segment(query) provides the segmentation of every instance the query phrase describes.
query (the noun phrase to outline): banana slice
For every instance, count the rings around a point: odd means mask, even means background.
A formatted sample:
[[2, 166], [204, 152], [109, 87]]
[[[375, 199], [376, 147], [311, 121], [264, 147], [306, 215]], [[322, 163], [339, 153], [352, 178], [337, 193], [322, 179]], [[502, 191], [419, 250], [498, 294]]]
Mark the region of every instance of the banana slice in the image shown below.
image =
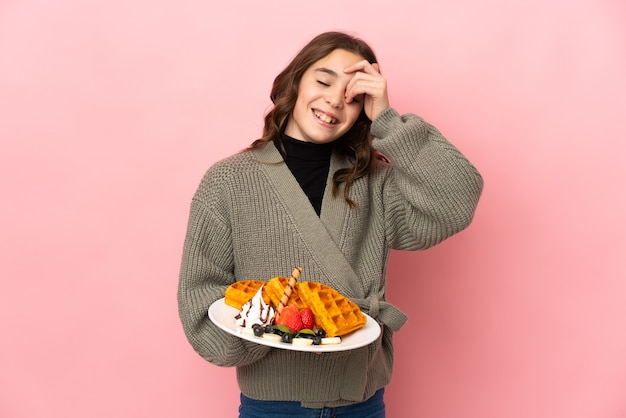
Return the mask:
[[276, 342], [280, 342], [282, 341], [282, 337], [279, 335], [271, 333], [264, 333], [262, 337], [262, 338], [266, 339], [270, 341]]
[[337, 344], [341, 343], [341, 338], [337, 336], [338, 337], [326, 337], [321, 339], [321, 345], [330, 345]]
[[292, 343], [293, 345], [304, 346], [308, 346], [313, 344], [313, 340], [309, 338], [303, 338], [293, 338]]
[[244, 327], [239, 330], [243, 333], [245, 333], [250, 335], [254, 335], [254, 332], [252, 328]]

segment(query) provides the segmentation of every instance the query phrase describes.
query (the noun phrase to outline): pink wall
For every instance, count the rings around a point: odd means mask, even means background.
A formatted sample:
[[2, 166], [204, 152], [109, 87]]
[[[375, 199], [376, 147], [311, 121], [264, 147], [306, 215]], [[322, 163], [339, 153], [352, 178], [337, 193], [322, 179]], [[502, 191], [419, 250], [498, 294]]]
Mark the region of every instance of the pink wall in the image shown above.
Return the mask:
[[244, 147], [259, 135], [272, 79], [309, 37], [328, 29], [352, 30], [370, 41], [378, 53], [394, 105], [401, 112], [414, 111], [434, 123], [475, 162], [485, 176], [486, 189], [474, 223], [466, 232], [425, 253], [395, 253], [390, 268], [389, 296], [411, 319], [396, 336], [397, 368], [387, 396], [390, 417], [441, 418], [622, 418], [626, 416], [626, 234], [623, 154], [626, 150], [626, 6], [622, 0], [572, 0], [393, 2], [368, 1], [270, 2], [144, 1], [6, 0], [0, 3], [0, 189], [2, 193], [0, 256], [0, 416], [8, 418], [201, 417], [236, 416], [238, 397], [233, 370], [207, 365], [186, 343], [177, 319], [176, 282], [189, 201], [202, 173], [211, 163]]

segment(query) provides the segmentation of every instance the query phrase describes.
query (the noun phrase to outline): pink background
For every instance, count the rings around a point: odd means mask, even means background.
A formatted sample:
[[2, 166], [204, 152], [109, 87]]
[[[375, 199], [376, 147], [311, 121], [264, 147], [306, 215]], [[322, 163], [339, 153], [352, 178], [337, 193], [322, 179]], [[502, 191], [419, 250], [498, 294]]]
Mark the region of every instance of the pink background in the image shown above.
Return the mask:
[[190, 198], [205, 170], [214, 162], [241, 149], [259, 136], [272, 80], [304, 43], [321, 31], [340, 28], [360, 34], [374, 46], [388, 81], [392, 103], [400, 112], [416, 112], [434, 124], [472, 160], [485, 176], [486, 188], [473, 224], [464, 232], [426, 253], [395, 253], [390, 264], [389, 298], [411, 317], [396, 337], [397, 367], [387, 394], [389, 417], [444, 418], [626, 418], [626, 194], [623, 156], [626, 151], [626, 4], [621, 0], [570, 0], [393, 2], [367, 1], [154, 1], [3, 0], [0, 4], [0, 233], [0, 416], [8, 418], [235, 417], [238, 401], [234, 371], [205, 363], [189, 346], [178, 323], [176, 297], [179, 264]]

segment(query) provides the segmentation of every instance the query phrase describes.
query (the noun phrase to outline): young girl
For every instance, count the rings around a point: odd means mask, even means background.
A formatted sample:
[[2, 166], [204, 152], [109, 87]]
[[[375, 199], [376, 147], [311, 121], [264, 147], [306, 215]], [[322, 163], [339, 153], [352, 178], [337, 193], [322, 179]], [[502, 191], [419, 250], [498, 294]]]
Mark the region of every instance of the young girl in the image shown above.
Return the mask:
[[[271, 93], [273, 107], [266, 116], [263, 136], [242, 152], [215, 164], [208, 170], [192, 200], [180, 276], [178, 296], [180, 317], [191, 346], [206, 360], [218, 366], [235, 366], [241, 394], [240, 418], [265, 417], [384, 417], [383, 388], [390, 382], [393, 362], [392, 333], [400, 329], [407, 317], [385, 300], [386, 268], [390, 250], [426, 250], [470, 225], [482, 188], [482, 178], [470, 162], [432, 126], [414, 114], [400, 115], [389, 105], [386, 86], [372, 49], [363, 41], [341, 32], [328, 32], [315, 37], [275, 79]], [[295, 266], [302, 267], [302, 281], [317, 281], [332, 287], [358, 304], [364, 312], [376, 319], [382, 328], [380, 337], [369, 345], [353, 350], [319, 354], [273, 348], [241, 339], [217, 328], [208, 318], [207, 309], [234, 281], [247, 279], [264, 280], [277, 276], [288, 276]]]

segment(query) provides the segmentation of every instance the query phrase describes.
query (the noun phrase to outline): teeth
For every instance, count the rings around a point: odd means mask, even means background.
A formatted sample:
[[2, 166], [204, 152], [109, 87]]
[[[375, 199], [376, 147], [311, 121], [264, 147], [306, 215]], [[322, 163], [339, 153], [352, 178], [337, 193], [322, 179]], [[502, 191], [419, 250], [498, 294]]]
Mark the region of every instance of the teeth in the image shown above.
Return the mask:
[[332, 124], [336, 123], [335, 119], [325, 114], [323, 114], [316, 112], [315, 115], [321, 120], [326, 123]]

